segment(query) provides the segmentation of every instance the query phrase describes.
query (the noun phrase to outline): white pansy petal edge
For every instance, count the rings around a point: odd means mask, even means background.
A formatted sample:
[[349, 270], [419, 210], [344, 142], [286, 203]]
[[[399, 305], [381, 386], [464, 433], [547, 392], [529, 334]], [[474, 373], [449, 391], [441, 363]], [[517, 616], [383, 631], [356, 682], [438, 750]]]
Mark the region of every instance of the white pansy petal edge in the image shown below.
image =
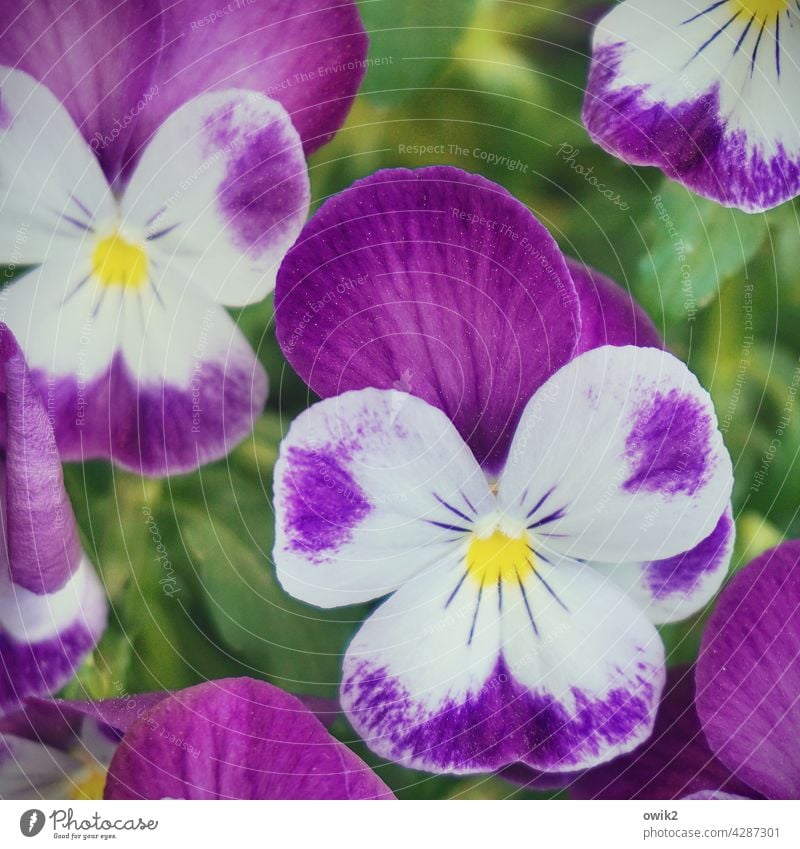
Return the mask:
[[709, 397], [683, 364], [658, 349], [601, 347], [581, 355], [555, 373], [531, 398], [519, 423], [504, 472], [495, 481], [487, 478], [446, 416], [423, 401], [401, 392], [366, 389], [323, 400], [298, 417], [283, 442], [275, 474], [276, 542], [274, 555], [280, 582], [294, 596], [323, 607], [392, 595], [365, 621], [345, 657], [341, 699], [350, 720], [374, 752], [413, 768], [461, 773], [488, 771], [518, 761], [548, 772], [585, 768], [630, 750], [649, 736], [664, 681], [664, 648], [654, 625], [698, 610], [718, 587], [727, 569], [733, 532], [728, 509], [733, 473]]

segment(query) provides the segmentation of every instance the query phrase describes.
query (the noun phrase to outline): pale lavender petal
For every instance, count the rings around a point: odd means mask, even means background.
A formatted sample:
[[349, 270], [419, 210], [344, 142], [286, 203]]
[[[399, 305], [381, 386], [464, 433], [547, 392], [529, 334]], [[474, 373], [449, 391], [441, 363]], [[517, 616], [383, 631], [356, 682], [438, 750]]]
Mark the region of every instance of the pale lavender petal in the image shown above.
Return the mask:
[[720, 759], [756, 790], [771, 798], [800, 799], [800, 597], [800, 542], [791, 540], [763, 554], [735, 576], [723, 593], [709, 621], [703, 640], [697, 668], [697, 709], [710, 745]]
[[127, 731], [111, 764], [105, 791], [106, 799], [385, 799], [392, 798], [391, 792], [369, 768], [343, 744], [334, 739], [298, 699], [267, 683], [248, 679], [229, 679], [205, 683], [169, 696], [154, 706]]

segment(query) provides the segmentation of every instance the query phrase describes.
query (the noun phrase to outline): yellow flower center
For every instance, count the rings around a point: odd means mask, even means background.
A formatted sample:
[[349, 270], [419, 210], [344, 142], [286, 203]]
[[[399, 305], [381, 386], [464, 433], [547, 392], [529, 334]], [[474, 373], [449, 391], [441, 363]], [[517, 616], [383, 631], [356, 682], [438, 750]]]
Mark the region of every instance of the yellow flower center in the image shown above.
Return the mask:
[[95, 763], [88, 767], [80, 779], [74, 781], [70, 795], [73, 800], [102, 800], [107, 776], [107, 771]]
[[790, 0], [732, 0], [733, 5], [742, 9], [751, 16], [756, 16], [760, 18], [782, 13], [790, 7]]
[[132, 243], [123, 238], [118, 231], [98, 241], [92, 256], [92, 273], [105, 286], [119, 285], [134, 289], [139, 288], [148, 278], [148, 257], [143, 245]]
[[488, 537], [474, 536], [469, 545], [466, 558], [468, 574], [480, 586], [491, 585], [509, 581], [516, 582], [524, 579], [533, 571], [534, 565], [533, 553], [529, 545], [528, 534], [523, 532], [518, 536], [510, 536], [496, 528]]

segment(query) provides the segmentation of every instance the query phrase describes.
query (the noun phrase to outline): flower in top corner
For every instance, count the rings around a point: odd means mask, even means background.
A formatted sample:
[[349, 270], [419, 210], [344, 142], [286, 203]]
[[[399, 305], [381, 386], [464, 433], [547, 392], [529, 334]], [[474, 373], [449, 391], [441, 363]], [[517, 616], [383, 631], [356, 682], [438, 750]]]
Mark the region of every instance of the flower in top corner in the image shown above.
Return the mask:
[[364, 72], [366, 38], [353, 0], [272, 0], [235, 6], [224, 16], [210, 2], [81, 2], [70, 4], [9, 0], [0, 10], [0, 199], [0, 263], [32, 269], [3, 293], [3, 314], [26, 353], [36, 384], [52, 393], [56, 436], [63, 459], [108, 458], [125, 468], [156, 476], [189, 470], [224, 455], [249, 432], [266, 399], [268, 378], [224, 306], [244, 306], [263, 299], [273, 288], [278, 264], [301, 230], [310, 204], [305, 155], [329, 140], [343, 122]]
[[[312, 218], [281, 268], [276, 291], [277, 334], [286, 356], [321, 400], [295, 420], [281, 446], [275, 471], [276, 567], [283, 588], [308, 603], [330, 607], [388, 597], [364, 623], [346, 652], [340, 700], [351, 722], [375, 753], [408, 766], [436, 772], [489, 772], [519, 761], [545, 772], [567, 772], [601, 763], [633, 748], [650, 734], [665, 679], [663, 645], [654, 625], [689, 616], [712, 598], [726, 573], [734, 536], [729, 504], [733, 474], [709, 397], [683, 363], [662, 349], [657, 332], [627, 294], [608, 279], [567, 258], [529, 210], [498, 185], [453, 168], [380, 171], [333, 198]], [[408, 372], [413, 376], [405, 394], [394, 387]], [[360, 286], [342, 289], [341, 280], [357, 280]]]
[[332, 737], [320, 720], [301, 700], [265, 682], [247, 678], [211, 680], [174, 693], [123, 694], [118, 698], [94, 702], [31, 700], [24, 710], [0, 723], [0, 798], [184, 799], [354, 799], [389, 800], [395, 797], [378, 776], [345, 745]]
[[797, 57], [800, 46], [800, 8], [789, 0], [625, 0], [611, 10], [595, 29], [590, 73], [582, 118], [593, 140], [624, 161], [637, 165], [653, 165], [700, 195], [749, 212], [761, 212], [800, 194], [800, 127], [793, 104], [800, 73]]
[[0, 326], [0, 716], [15, 711], [26, 698], [53, 693], [69, 682], [82, 659], [92, 650], [106, 626], [107, 606], [104, 591], [80, 543], [77, 527], [63, 482], [62, 469], [46, 406], [28, 371], [23, 355], [7, 326]]

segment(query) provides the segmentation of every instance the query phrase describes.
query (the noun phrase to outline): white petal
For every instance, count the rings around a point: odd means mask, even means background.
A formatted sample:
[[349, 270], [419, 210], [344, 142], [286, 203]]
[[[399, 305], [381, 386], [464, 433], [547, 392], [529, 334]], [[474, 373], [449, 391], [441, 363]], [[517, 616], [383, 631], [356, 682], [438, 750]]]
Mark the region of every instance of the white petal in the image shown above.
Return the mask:
[[231, 90], [203, 95], [186, 103], [167, 119], [143, 153], [121, 202], [125, 224], [146, 231], [168, 276], [189, 279], [213, 299], [228, 305], [242, 305], [261, 300], [273, 288], [280, 261], [298, 236], [308, 213], [310, 190], [301, 140], [281, 104], [253, 91]]
[[113, 215], [113, 200], [98, 161], [63, 106], [47, 88], [25, 73], [0, 66], [0, 149], [2, 156], [0, 167], [0, 262], [17, 266], [40, 263], [50, 256], [61, 261], [76, 251], [83, 240], [90, 237], [89, 229], [95, 222]]
[[686, 551], [709, 535], [728, 504], [732, 487], [732, 465], [720, 434], [711, 400], [682, 362], [663, 350], [631, 347], [602, 347], [580, 355], [548, 380], [531, 399], [520, 421], [499, 486], [502, 505], [528, 516], [528, 529], [548, 546], [570, 557], [607, 562], [662, 559]]
[[319, 402], [296, 419], [282, 445], [275, 472], [276, 543], [274, 555], [280, 581], [290, 594], [324, 608], [375, 598], [388, 593], [425, 568], [439, 562], [461, 542], [477, 516], [494, 498], [479, 466], [450, 421], [441, 411], [403, 392], [364, 389]]

